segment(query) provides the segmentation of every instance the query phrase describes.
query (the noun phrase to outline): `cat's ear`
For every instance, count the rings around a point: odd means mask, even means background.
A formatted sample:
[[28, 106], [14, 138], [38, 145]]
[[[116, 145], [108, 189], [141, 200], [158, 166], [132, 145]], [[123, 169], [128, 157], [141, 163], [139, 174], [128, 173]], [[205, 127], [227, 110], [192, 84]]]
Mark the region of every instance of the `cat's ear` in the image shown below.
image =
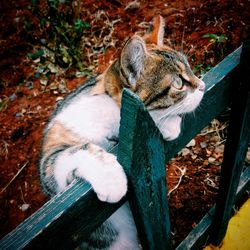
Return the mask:
[[164, 34], [165, 23], [163, 17], [159, 15], [153, 19], [152, 27], [150, 28], [150, 32], [148, 33], [143, 37], [146, 43], [150, 44], [154, 44], [158, 46], [163, 46], [163, 42]]
[[144, 40], [140, 37], [136, 35], [135, 35], [130, 39], [128, 40], [123, 48], [121, 55], [120, 61], [121, 65], [122, 73], [127, 80], [128, 84], [133, 87], [135, 87], [136, 83], [144, 69], [144, 63], [146, 55], [146, 49]]

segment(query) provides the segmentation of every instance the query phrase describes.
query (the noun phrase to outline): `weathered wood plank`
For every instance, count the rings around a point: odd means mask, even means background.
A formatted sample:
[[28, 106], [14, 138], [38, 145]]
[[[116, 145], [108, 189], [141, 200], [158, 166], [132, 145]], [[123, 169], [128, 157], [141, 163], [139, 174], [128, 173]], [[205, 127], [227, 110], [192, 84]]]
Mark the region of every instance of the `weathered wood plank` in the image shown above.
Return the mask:
[[[207, 242], [210, 230], [210, 226], [211, 226], [215, 210], [215, 204], [209, 211], [196, 226], [189, 234], [180, 244], [176, 249], [177, 250], [194, 250], [202, 248]], [[239, 185], [237, 190], [236, 201], [237, 202], [242, 196], [246, 191], [250, 191], [250, 167], [248, 167], [242, 174], [241, 176]]]
[[124, 168], [130, 182], [130, 191], [128, 194], [129, 200], [137, 227], [143, 249], [158, 249], [160, 250], [171, 249], [170, 229], [170, 225], [168, 204], [166, 182], [165, 160], [164, 151], [164, 143], [161, 135], [144, 106], [137, 96], [128, 90], [124, 90], [122, 102], [122, 111], [118, 152], [118, 159]]
[[105, 203], [99, 201], [88, 183], [84, 183], [83, 181], [79, 181], [63, 193], [59, 194], [54, 197], [35, 213], [4, 238], [0, 242], [0, 250], [29, 249], [73, 249], [84, 239], [98, 226], [114, 212], [124, 201], [114, 204]]
[[216, 207], [214, 219], [211, 228], [211, 240], [212, 244], [218, 246], [224, 238], [231, 215], [233, 210], [233, 206], [238, 185], [250, 138], [250, 78], [249, 74], [250, 70], [250, 40], [243, 44], [239, 73], [237, 85], [234, 86], [234, 96], [232, 104], [230, 121], [229, 126], [227, 140], [225, 145], [224, 158], [221, 169], [220, 185], [216, 203]]

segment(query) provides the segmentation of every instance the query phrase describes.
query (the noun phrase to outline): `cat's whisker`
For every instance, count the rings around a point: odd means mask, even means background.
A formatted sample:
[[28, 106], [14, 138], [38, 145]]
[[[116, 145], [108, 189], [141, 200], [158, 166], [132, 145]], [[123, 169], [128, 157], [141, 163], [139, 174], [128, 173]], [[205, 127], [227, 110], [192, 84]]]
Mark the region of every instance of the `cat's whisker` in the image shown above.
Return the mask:
[[164, 114], [159, 120], [160, 122], [164, 122], [164, 121], [167, 117], [172, 115], [173, 114], [175, 110], [172, 111], [171, 109], [171, 111]]
[[172, 115], [176, 115], [182, 112], [180, 112], [182, 109], [182, 104], [180, 101], [179, 105], [175, 106], [174, 108], [169, 110], [160, 118], [159, 119], [158, 125], [160, 126], [161, 125], [165, 122], [166, 118]]
[[173, 47], [175, 51], [177, 47], [176, 41], [177, 41], [176, 29], [175, 31], [175, 28], [171, 36], [172, 38], [173, 43], [172, 41], [173, 44]]
[[195, 50], [196, 46], [192, 45], [191, 45], [187, 53], [186, 54], [187, 58], [191, 57], [190, 56], [191, 51], [194, 50]]
[[184, 26], [182, 34], [181, 47], [181, 52], [184, 53], [183, 45], [184, 43], [185, 30], [185, 26]]

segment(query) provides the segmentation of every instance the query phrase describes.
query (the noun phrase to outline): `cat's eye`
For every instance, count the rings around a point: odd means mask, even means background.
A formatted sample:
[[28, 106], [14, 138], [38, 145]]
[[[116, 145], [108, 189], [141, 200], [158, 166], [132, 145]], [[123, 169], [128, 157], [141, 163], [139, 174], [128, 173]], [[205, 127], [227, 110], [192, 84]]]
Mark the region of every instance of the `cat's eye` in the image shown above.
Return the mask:
[[172, 86], [177, 89], [180, 90], [182, 90], [184, 86], [184, 83], [183, 78], [179, 77], [177, 78], [172, 82]]

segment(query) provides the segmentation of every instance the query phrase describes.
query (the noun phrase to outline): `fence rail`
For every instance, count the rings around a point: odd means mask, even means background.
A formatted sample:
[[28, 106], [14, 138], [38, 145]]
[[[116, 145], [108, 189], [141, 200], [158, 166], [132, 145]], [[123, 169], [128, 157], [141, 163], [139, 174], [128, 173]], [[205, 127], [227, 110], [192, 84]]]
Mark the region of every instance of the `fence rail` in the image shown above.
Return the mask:
[[[141, 242], [144, 249], [171, 249], [170, 225], [165, 177], [165, 164], [180, 150], [216, 116], [222, 112], [232, 101], [236, 88], [238, 92], [238, 101], [234, 102], [232, 107], [231, 130], [225, 151], [225, 160], [222, 169], [222, 173], [225, 177], [220, 184], [219, 198], [226, 193], [233, 198], [228, 197], [212, 208], [181, 244], [176, 249], [195, 249], [199, 246], [203, 245], [210, 233], [210, 226], [214, 227], [216, 232], [220, 231], [219, 237], [212, 236], [213, 243], [218, 244], [223, 237], [233, 204], [250, 185], [250, 170], [249, 166], [240, 176], [242, 164], [249, 140], [249, 102], [250, 98], [249, 89], [249, 78], [243, 71], [250, 72], [246, 62], [250, 60], [249, 51], [249, 45], [247, 43], [228, 56], [220, 63], [206, 74], [203, 79], [207, 87], [205, 94], [200, 107], [196, 112], [185, 117], [184, 126], [179, 138], [171, 142], [164, 142], [161, 136], [144, 106], [137, 96], [127, 90], [124, 91], [122, 108], [119, 145], [112, 152], [117, 153], [118, 159], [123, 166], [128, 176], [131, 188], [126, 198], [115, 204], [110, 204], [99, 201], [89, 184], [82, 181], [78, 181], [71, 185], [65, 192], [58, 194], [6, 236], [0, 242], [0, 249], [73, 249], [97, 227], [103, 222], [128, 199], [131, 205]], [[232, 110], [237, 110], [238, 105], [242, 105], [240, 115]], [[222, 215], [226, 215], [215, 224], [213, 217], [218, 218]], [[233, 122], [240, 117], [240, 126]], [[230, 149], [230, 144], [237, 142], [234, 149]], [[243, 74], [239, 81], [239, 74]], [[234, 133], [236, 127], [238, 132]]]

